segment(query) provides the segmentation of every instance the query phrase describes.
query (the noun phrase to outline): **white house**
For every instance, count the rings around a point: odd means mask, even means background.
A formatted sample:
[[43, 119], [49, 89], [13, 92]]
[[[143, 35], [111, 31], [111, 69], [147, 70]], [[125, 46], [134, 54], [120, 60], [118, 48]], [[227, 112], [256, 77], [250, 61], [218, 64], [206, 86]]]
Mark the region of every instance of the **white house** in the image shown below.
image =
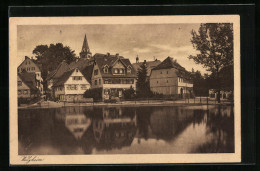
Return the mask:
[[90, 82], [85, 74], [77, 68], [74, 69], [66, 72], [63, 75], [55, 81], [52, 87], [54, 95], [55, 98], [60, 100], [63, 101], [79, 101], [83, 99], [83, 96], [84, 92], [88, 89], [90, 89]]

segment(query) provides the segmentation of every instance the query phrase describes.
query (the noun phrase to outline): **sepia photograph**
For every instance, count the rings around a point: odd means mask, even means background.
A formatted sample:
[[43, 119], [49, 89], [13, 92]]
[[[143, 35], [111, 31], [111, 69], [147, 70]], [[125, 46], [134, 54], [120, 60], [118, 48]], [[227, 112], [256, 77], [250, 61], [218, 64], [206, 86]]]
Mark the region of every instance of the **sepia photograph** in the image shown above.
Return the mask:
[[159, 16], [105, 17], [41, 17], [37, 18], [29, 17], [9, 18], [9, 34], [10, 114], [10, 164], [107, 164], [146, 163], [182, 163], [241, 162], [240, 65], [240, 54], [239, 15], [208, 16]]

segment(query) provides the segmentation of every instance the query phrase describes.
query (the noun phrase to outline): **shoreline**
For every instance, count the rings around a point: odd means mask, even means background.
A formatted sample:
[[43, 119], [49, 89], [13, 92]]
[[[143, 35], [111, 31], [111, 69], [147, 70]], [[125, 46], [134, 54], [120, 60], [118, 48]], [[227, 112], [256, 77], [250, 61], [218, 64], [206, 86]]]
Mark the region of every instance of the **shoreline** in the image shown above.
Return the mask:
[[216, 103], [211, 101], [210, 100], [208, 104], [204, 102], [195, 102], [195, 103], [191, 101], [189, 103], [184, 101], [162, 101], [158, 102], [154, 101], [126, 101], [114, 103], [106, 103], [102, 102], [90, 103], [81, 103], [57, 102], [49, 101], [45, 101], [40, 104], [42, 105], [36, 104], [38, 103], [35, 104], [23, 106], [18, 106], [18, 109], [38, 109], [53, 108], [72, 107], [93, 107], [112, 106], [110, 107], [117, 106], [122, 106], [127, 107], [127, 106], [131, 107], [148, 106], [205, 106], [227, 105], [231, 105], [234, 103], [228, 102]]

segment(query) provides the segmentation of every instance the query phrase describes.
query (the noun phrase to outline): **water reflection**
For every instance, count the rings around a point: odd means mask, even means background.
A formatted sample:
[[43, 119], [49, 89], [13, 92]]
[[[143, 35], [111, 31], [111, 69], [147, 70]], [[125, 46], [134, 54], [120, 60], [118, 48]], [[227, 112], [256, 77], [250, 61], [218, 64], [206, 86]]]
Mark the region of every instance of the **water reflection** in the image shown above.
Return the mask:
[[136, 154], [153, 153], [203, 153], [234, 152], [234, 116], [233, 107], [229, 106], [212, 106], [208, 110], [201, 107], [185, 107], [167, 106], [145, 107], [84, 107], [69, 107], [54, 109], [35, 109], [19, 110], [18, 132], [19, 146], [18, 150], [20, 155], [25, 154], [43, 155], [62, 154], [125, 154], [132, 153]]

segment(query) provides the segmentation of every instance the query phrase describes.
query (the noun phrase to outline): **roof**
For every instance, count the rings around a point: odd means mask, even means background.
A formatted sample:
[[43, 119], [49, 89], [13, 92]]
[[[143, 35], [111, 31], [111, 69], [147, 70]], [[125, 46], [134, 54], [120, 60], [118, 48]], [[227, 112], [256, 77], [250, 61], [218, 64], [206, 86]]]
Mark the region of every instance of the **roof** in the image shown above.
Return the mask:
[[72, 69], [78, 68], [79, 69], [83, 69], [89, 64], [89, 60], [86, 58], [78, 58], [77, 61], [74, 61], [69, 64], [69, 68]]
[[65, 60], [61, 62], [56, 69], [49, 73], [47, 77], [47, 80], [49, 80], [53, 78], [57, 78], [61, 76], [61, 74], [62, 74], [67, 71], [71, 69], [70, 68], [69, 66], [65, 61]]
[[[76, 69], [77, 69], [79, 68], [75, 68], [73, 69], [72, 69], [68, 71], [63, 73], [63, 75], [55, 80], [53, 86], [55, 87], [59, 86], [63, 86], [66, 81], [68, 80], [71, 75], [75, 70]], [[80, 68], [79, 70], [88, 82], [91, 83], [91, 74], [92, 76], [93, 65], [89, 66], [87, 66], [84, 68], [80, 70]]]
[[38, 90], [36, 86], [35, 87], [36, 83], [36, 74], [34, 73], [29, 73], [25, 71], [21, 73], [18, 73], [18, 75], [21, 79], [23, 83], [24, 83], [32, 90]]
[[173, 68], [177, 69], [178, 70], [177, 75], [177, 76], [182, 77], [187, 79], [191, 79], [191, 74], [175, 60], [172, 59], [174, 58], [169, 57], [168, 56], [165, 60], [154, 68], [152, 70], [168, 69]]
[[[98, 53], [94, 55], [93, 58], [98, 66], [100, 70], [102, 77], [136, 77], [136, 71], [132, 65], [129, 59], [127, 59], [122, 56], [117, 55], [113, 55], [103, 54]], [[123, 76], [121, 75], [116, 76], [112, 74], [110, 69], [112, 68], [112, 67], [119, 59], [126, 68], [129, 67], [131, 68], [131, 73], [125, 73], [127, 74]], [[108, 73], [104, 73], [103, 68], [106, 66], [108, 66], [109, 71]]]
[[[160, 60], [156, 60], [154, 61], [146, 61], [147, 71], [147, 75], [150, 76], [151, 70], [161, 63], [161, 61]], [[144, 62], [139, 62], [141, 63], [134, 63], [132, 64], [136, 71], [138, 71], [138, 70]]]
[[80, 70], [83, 75], [90, 84], [91, 82], [91, 78], [93, 69], [93, 65], [89, 65], [89, 66], [84, 67], [86, 68], [80, 69]]
[[73, 70], [70, 70], [66, 72], [65, 71], [61, 77], [60, 77], [54, 82], [53, 87], [61, 86], [65, 85], [64, 84], [68, 79], [74, 71], [76, 69], [71, 69]]
[[25, 56], [25, 58], [21, 64], [16, 68], [18, 68], [23, 64], [25, 60], [31, 60], [29, 61], [33, 63], [37, 66], [35, 67], [39, 67], [38, 68], [41, 72], [42, 66], [42, 65], [37, 63], [37, 61], [28, 57], [29, 56]]

